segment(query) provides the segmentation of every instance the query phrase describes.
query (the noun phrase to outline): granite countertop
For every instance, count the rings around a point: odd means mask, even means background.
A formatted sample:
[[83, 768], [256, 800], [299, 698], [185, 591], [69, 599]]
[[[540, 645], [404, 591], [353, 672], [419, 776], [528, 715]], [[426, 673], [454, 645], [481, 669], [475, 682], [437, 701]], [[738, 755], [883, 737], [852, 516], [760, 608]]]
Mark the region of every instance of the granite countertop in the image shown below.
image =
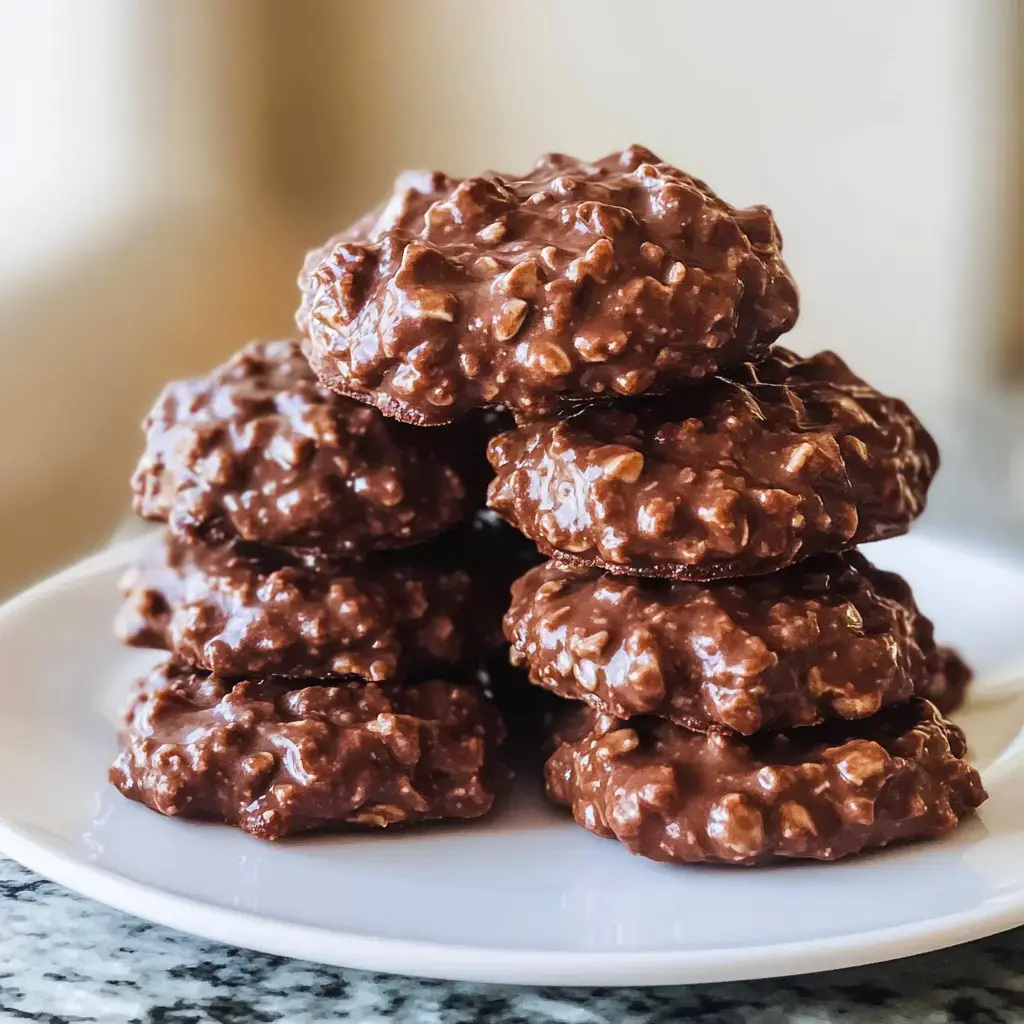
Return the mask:
[[326, 1024], [332, 1022], [418, 1024], [666, 1024], [683, 1020], [697, 1024], [826, 1024], [878, 1024], [883, 1021], [929, 1024], [1001, 1024], [1024, 1021], [1024, 928], [946, 951], [886, 964], [820, 975], [745, 983], [657, 989], [536, 989], [416, 980], [320, 966], [232, 948], [145, 923], [72, 894], [8, 861], [0, 859], [0, 1021], [123, 1024]]

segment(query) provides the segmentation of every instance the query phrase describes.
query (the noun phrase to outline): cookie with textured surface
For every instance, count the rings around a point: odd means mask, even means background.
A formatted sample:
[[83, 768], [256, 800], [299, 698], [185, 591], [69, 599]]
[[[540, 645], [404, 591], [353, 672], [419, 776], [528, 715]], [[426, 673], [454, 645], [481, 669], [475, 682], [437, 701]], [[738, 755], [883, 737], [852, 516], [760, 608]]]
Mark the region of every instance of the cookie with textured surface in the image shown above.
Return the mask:
[[388, 203], [309, 255], [299, 281], [303, 297], [297, 317], [312, 365], [325, 385], [374, 405], [388, 415], [424, 426], [449, 422], [475, 407], [502, 404], [517, 414], [540, 415], [564, 400], [658, 392], [703, 380], [720, 370], [763, 357], [773, 341], [797, 321], [798, 294], [781, 257], [781, 238], [767, 208], [734, 209], [699, 181], [636, 145], [590, 164], [558, 153], [544, 156], [523, 176], [494, 173], [463, 179], [423, 171], [400, 175]]
[[146, 519], [167, 522], [172, 533], [210, 543], [239, 540], [349, 557], [424, 542], [469, 516], [479, 504], [487, 470], [479, 454], [482, 425], [477, 423], [426, 433], [388, 419], [364, 405], [320, 386], [295, 341], [253, 343], [205, 377], [168, 384], [145, 421], [146, 449], [133, 478], [135, 510]]
[[915, 695], [948, 698], [958, 689], [957, 657], [936, 647], [931, 622], [919, 612], [908, 584], [898, 575], [875, 568], [858, 551], [839, 555], [822, 555], [768, 576], [704, 583], [617, 576], [592, 568], [574, 568], [551, 562], [528, 571], [515, 584], [504, 627], [516, 662], [529, 668], [531, 681], [564, 697], [582, 701], [601, 712], [622, 717], [654, 715], [698, 731], [719, 728], [744, 734], [814, 725], [828, 718], [860, 719]]
[[598, 835], [618, 839], [633, 852], [660, 861], [715, 862], [753, 866], [781, 858], [832, 860], [898, 841], [945, 835], [987, 798], [978, 773], [965, 760], [964, 734], [926, 701], [915, 699], [856, 722], [832, 721], [818, 727], [746, 737], [694, 733], [665, 720], [647, 717], [622, 721], [570, 703], [552, 718], [554, 750], [545, 767], [547, 792], [554, 804], [570, 807], [577, 822]]
[[138, 695], [121, 739], [121, 752], [110, 768], [110, 779], [122, 794], [168, 816], [225, 822], [262, 839], [345, 825], [382, 827], [434, 819], [467, 819], [487, 813], [508, 780], [500, 755], [505, 729], [495, 708], [479, 687], [436, 680], [411, 685], [338, 681], [332, 685], [303, 686], [295, 681], [269, 678], [232, 681], [166, 664], [157, 668]]
[[569, 415], [541, 419], [492, 438], [488, 456], [497, 476], [489, 487], [488, 504], [548, 554], [567, 562], [600, 566], [612, 572], [700, 580], [761, 574], [776, 571], [802, 558], [904, 533], [924, 508], [929, 485], [938, 466], [938, 451], [931, 437], [903, 401], [883, 395], [856, 376], [837, 355], [826, 351], [806, 359], [777, 346], [761, 364], [743, 366], [704, 385], [644, 401], [593, 405]]

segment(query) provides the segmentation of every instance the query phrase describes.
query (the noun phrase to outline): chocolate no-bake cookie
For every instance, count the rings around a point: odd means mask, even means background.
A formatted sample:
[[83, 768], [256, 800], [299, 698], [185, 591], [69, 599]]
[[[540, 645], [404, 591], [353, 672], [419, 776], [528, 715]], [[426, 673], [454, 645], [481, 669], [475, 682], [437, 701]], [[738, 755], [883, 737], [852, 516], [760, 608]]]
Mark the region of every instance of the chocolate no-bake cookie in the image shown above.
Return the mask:
[[665, 163], [645, 148], [634, 146], [590, 164], [559, 154], [544, 155], [524, 177], [493, 173], [464, 180], [427, 172], [401, 175], [384, 208], [309, 255], [300, 279], [303, 301], [296, 320], [308, 339], [307, 354], [320, 379], [328, 386], [376, 406], [387, 415], [421, 425], [448, 423], [471, 408], [501, 404], [519, 414], [543, 414], [562, 400], [656, 392], [700, 380], [720, 370], [763, 357], [774, 340], [794, 325], [798, 309], [797, 292], [781, 257], [781, 238], [767, 208], [736, 209], [720, 199], [702, 182]]
[[644, 401], [593, 405], [572, 415], [538, 420], [492, 438], [488, 455], [496, 476], [489, 487], [488, 504], [549, 554], [566, 562], [601, 566], [612, 572], [700, 580], [769, 573], [818, 552], [838, 550], [903, 533], [924, 508], [927, 490], [939, 462], [934, 441], [903, 401], [882, 395], [855, 376], [838, 356], [827, 351], [805, 359], [777, 346], [764, 362], [744, 366], [703, 386]]
[[229, 677], [276, 675], [305, 679], [352, 674], [374, 682], [482, 656], [502, 644], [501, 619], [507, 608], [511, 582], [540, 558], [533, 544], [486, 509], [467, 522], [421, 546], [373, 555], [362, 561], [301, 557], [283, 549], [233, 542], [216, 545], [196, 544], [167, 533], [152, 541], [122, 577], [121, 588], [126, 599], [114, 627], [119, 639], [132, 646], [167, 649], [177, 662]]
[[252, 679], [234, 682], [166, 664], [155, 671], [133, 706], [109, 779], [124, 795], [166, 815], [225, 822], [263, 839], [343, 825], [382, 826], [445, 818], [473, 818], [488, 812], [508, 776], [498, 756], [505, 730], [495, 709], [479, 688], [434, 680], [411, 686], [350, 681], [300, 688], [288, 680]]
[[874, 714], [883, 706], [939, 692], [943, 660], [934, 643], [931, 623], [919, 613], [908, 585], [898, 575], [876, 569], [858, 551], [839, 555], [822, 555], [768, 576], [706, 583], [615, 576], [594, 568], [574, 568], [551, 562], [531, 570], [516, 582], [504, 628], [516, 663], [528, 666], [532, 682], [605, 713], [625, 718], [649, 713], [698, 731], [720, 728], [744, 734], [813, 725], [831, 717], [858, 719]]
[[962, 732], [926, 701], [915, 699], [854, 723], [838, 721], [789, 733], [761, 733], [752, 737], [694, 733], [661, 719], [645, 717], [623, 722], [579, 705], [568, 705], [554, 720], [555, 751], [546, 764], [546, 786], [552, 802], [570, 807], [577, 822], [596, 834], [620, 840], [633, 852], [659, 861], [712, 861], [751, 866], [778, 858], [834, 859], [898, 841], [943, 835], [955, 828], [960, 818], [987, 799], [978, 773], [963, 759], [966, 749]]
[[228, 677], [275, 675], [304, 678], [352, 675], [379, 682], [416, 668], [455, 662], [501, 642], [483, 613], [486, 596], [463, 563], [448, 560], [439, 542], [398, 552], [381, 553], [362, 562], [307, 562], [279, 549], [260, 548], [235, 542], [215, 546], [199, 545], [168, 534], [148, 546], [137, 563], [124, 574], [121, 585], [126, 601], [116, 623], [116, 633], [129, 645], [167, 649], [176, 661]]
[[145, 422], [147, 448], [133, 479], [136, 511], [146, 519], [167, 521], [172, 532], [214, 544], [233, 539], [345, 555], [406, 546], [426, 540], [468, 516], [475, 507], [481, 467], [472, 445], [480, 439], [468, 425], [427, 434], [389, 419], [362, 404], [343, 397], [319, 385], [295, 341], [252, 344], [206, 377], [168, 384]]

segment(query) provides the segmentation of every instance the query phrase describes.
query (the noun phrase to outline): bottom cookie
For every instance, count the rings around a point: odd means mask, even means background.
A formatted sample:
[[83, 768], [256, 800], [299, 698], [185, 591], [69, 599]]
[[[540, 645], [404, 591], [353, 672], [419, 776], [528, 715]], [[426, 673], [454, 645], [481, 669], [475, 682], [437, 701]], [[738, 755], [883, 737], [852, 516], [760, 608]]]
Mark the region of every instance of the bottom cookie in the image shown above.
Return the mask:
[[498, 757], [505, 730], [493, 705], [477, 687], [435, 680], [408, 685], [343, 680], [336, 685], [295, 686], [283, 679], [229, 680], [165, 663], [153, 672], [133, 705], [109, 779], [123, 795], [166, 815], [225, 822], [263, 839], [343, 825], [384, 826], [434, 819], [475, 818], [489, 811], [508, 776]]
[[719, 862], [753, 866], [778, 858], [835, 859], [897, 841], [942, 835], [987, 798], [978, 772], [963, 760], [966, 750], [963, 733], [927, 701], [916, 699], [855, 722], [838, 721], [785, 733], [764, 733], [749, 737], [696, 734], [662, 719], [643, 717], [624, 721], [572, 704], [553, 715], [550, 730], [556, 746], [545, 768], [547, 793], [554, 804], [570, 806], [577, 822], [594, 833], [622, 841], [632, 852], [660, 861]]

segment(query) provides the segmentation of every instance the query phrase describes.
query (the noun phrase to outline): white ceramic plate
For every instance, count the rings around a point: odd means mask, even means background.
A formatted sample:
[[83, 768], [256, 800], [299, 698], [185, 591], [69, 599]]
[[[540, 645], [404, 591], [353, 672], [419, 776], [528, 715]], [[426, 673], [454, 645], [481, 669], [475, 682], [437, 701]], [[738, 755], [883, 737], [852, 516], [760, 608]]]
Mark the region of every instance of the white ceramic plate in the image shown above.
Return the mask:
[[632, 857], [618, 844], [592, 836], [546, 807], [527, 781], [504, 814], [470, 826], [262, 843], [224, 827], [164, 819], [120, 797], [106, 782], [106, 768], [115, 748], [115, 725], [131, 679], [146, 670], [155, 657], [119, 648], [109, 629], [118, 602], [114, 583], [135, 545], [110, 550], [20, 596], [0, 612], [0, 851], [69, 888], [144, 918], [239, 946], [345, 966], [452, 979], [538, 984], [632, 985], [732, 980], [837, 968], [931, 950], [1024, 923], [1024, 696], [1017, 687], [1015, 667], [1024, 656], [1024, 569], [926, 539], [908, 538], [871, 547], [873, 560], [906, 573], [944, 641], [958, 644], [982, 674], [972, 706], [961, 716], [992, 797], [980, 814], [947, 840], [900, 848], [832, 865], [802, 863], [761, 870], [670, 867]]

